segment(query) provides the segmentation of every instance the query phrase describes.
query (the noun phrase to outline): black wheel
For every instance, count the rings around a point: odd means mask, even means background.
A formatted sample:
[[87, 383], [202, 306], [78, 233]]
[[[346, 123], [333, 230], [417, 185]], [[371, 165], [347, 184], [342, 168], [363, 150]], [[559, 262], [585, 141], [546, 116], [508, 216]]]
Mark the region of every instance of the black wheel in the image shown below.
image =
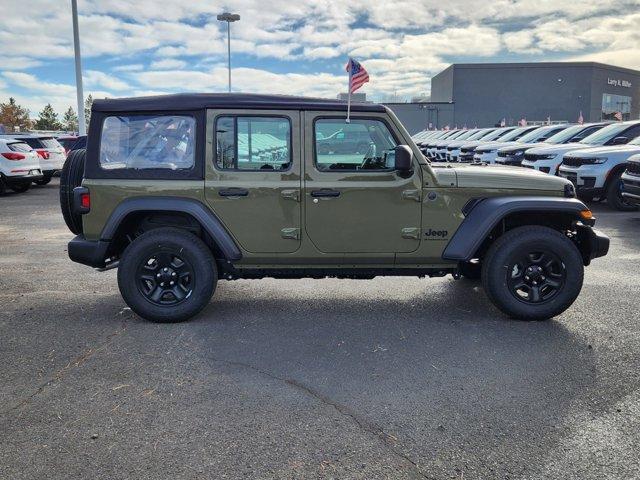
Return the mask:
[[33, 183], [37, 185], [42, 186], [49, 184], [52, 178], [52, 175], [45, 175], [42, 179], [34, 181]]
[[482, 266], [480, 262], [460, 262], [458, 268], [461, 275], [465, 278], [469, 280], [479, 280], [481, 277], [481, 272]]
[[62, 214], [66, 224], [73, 234], [82, 234], [82, 220], [81, 216], [73, 211], [73, 191], [75, 187], [80, 186], [83, 178], [86, 153], [86, 149], [81, 149], [70, 152], [64, 164], [60, 177], [60, 202]]
[[613, 208], [620, 211], [635, 211], [638, 207], [627, 202], [626, 198], [622, 196], [623, 184], [621, 177], [623, 172], [621, 170], [611, 178], [606, 191], [606, 199], [608, 204]]
[[576, 246], [566, 235], [545, 226], [527, 226], [514, 229], [501, 236], [490, 248], [484, 260], [482, 270], [482, 281], [485, 291], [492, 302], [502, 311], [513, 318], [525, 320], [545, 320], [564, 312], [576, 299], [582, 287], [584, 269], [582, 257]]
[[24, 183], [20, 183], [12, 184], [10, 186], [11, 190], [12, 190], [17, 193], [23, 193], [29, 190], [31, 186], [31, 182], [22, 182]]
[[137, 238], [127, 247], [120, 261], [118, 273], [118, 283], [120, 291], [127, 305], [138, 315], [148, 320], [156, 322], [178, 322], [186, 320], [197, 314], [209, 303], [217, 283], [217, 270], [215, 261], [210, 250], [203, 241], [190, 232], [175, 228], [160, 228], [149, 231]]
[[3, 195], [6, 191], [6, 185], [3, 178], [1, 176], [0, 179], [0, 195]]

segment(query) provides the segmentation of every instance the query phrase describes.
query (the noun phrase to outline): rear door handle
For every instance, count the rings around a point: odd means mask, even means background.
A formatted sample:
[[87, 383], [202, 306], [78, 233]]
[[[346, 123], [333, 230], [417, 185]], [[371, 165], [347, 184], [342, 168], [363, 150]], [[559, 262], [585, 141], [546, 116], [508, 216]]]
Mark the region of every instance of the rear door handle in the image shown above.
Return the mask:
[[224, 197], [246, 197], [249, 193], [248, 189], [235, 187], [225, 188], [218, 191], [219, 196]]
[[340, 191], [331, 189], [321, 189], [317, 190], [312, 190], [311, 192], [311, 196], [315, 198], [324, 197], [336, 197], [340, 196]]

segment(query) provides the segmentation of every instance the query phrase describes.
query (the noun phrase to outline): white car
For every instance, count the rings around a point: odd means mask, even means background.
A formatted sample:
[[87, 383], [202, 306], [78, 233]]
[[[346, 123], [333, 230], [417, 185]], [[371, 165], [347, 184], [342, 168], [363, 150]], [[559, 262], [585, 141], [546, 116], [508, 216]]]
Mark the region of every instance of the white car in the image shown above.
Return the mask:
[[29, 145], [21, 141], [10, 138], [0, 138], [0, 194], [4, 193], [8, 187], [16, 192], [23, 192], [29, 189], [33, 181], [37, 181], [43, 178], [38, 155]]
[[460, 146], [457, 161], [461, 163], [473, 163], [475, 151], [478, 146], [502, 140], [505, 136], [515, 129], [515, 127], [499, 127], [480, 139], [466, 141]]
[[640, 154], [629, 157], [626, 169], [622, 176], [623, 188], [622, 195], [629, 204], [640, 206]]
[[[529, 149], [525, 152], [522, 166], [553, 175], [557, 175], [564, 154], [576, 150], [582, 150], [586, 148], [606, 145], [610, 145], [623, 140], [620, 136], [624, 131], [634, 127], [638, 122], [626, 122], [611, 124], [604, 122], [589, 125], [585, 131], [567, 143], [562, 143], [555, 145], [550, 145], [542, 144], [537, 147]], [[585, 133], [589, 134], [581, 139], [579, 137]], [[636, 135], [640, 135], [640, 129], [637, 129]], [[627, 142], [631, 139], [627, 137]]]
[[463, 144], [477, 140], [480, 140], [495, 131], [495, 128], [485, 128], [477, 130], [471, 135], [463, 139], [456, 139], [449, 142], [446, 147], [445, 160], [448, 162], [457, 162], [460, 152], [460, 148]]
[[497, 156], [497, 150], [503, 147], [512, 145], [525, 135], [535, 130], [540, 127], [534, 126], [528, 126], [526, 127], [520, 127], [513, 130], [499, 139], [499, 141], [487, 143], [477, 147], [474, 152], [473, 160], [477, 163], [484, 163], [491, 164], [495, 163]]
[[564, 155], [559, 170], [559, 175], [569, 180], [574, 184], [578, 196], [586, 201], [594, 198], [605, 199], [611, 207], [623, 211], [634, 210], [636, 206], [629, 204], [622, 194], [623, 183], [621, 178], [627, 164], [628, 159], [633, 155], [640, 154], [640, 136], [625, 145], [613, 146], [604, 146], [572, 151]]
[[476, 129], [469, 130], [463, 130], [461, 134], [455, 136], [441, 141], [438, 141], [433, 151], [433, 157], [435, 161], [447, 161], [447, 147], [450, 143], [464, 140], [469, 139], [479, 131]]
[[39, 185], [45, 185], [49, 183], [54, 174], [62, 170], [66, 158], [65, 149], [52, 135], [24, 134], [22, 135], [16, 135], [12, 138], [23, 141], [31, 146], [37, 153], [40, 157], [40, 163], [43, 175], [42, 179], [34, 182]]
[[500, 165], [515, 166], [519, 166], [524, 158], [525, 151], [544, 142], [552, 143], [556, 143], [556, 135], [560, 134], [569, 128], [570, 124], [560, 124], [543, 126], [522, 137], [515, 143], [509, 146], [498, 149], [497, 154], [496, 163]]
[[433, 137], [423, 142], [420, 142], [419, 146], [425, 155], [429, 160], [435, 160], [435, 148], [438, 142], [442, 141], [446, 139], [453, 139], [462, 134], [465, 130], [446, 130], [443, 134], [436, 137]]

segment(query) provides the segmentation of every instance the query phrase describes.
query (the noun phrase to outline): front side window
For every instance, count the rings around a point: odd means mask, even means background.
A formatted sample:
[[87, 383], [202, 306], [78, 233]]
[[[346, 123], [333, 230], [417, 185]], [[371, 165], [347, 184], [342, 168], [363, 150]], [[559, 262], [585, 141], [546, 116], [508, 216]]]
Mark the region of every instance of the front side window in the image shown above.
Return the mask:
[[107, 170], [134, 169], [154, 169], [187, 170], [193, 168], [195, 153], [195, 120], [192, 116], [174, 115], [134, 115], [130, 116], [112, 116], [106, 117], [103, 124], [100, 145], [100, 167]]
[[215, 125], [216, 131], [216, 167], [220, 169], [228, 169], [246, 171], [280, 171], [287, 170], [291, 165], [291, 128], [289, 119], [281, 117], [255, 117], [233, 116], [222, 116], [217, 118]]
[[317, 168], [321, 171], [344, 170], [391, 170], [394, 166], [394, 149], [398, 144], [385, 124], [381, 120], [363, 119], [352, 119], [350, 123], [346, 123], [344, 119], [318, 119], [315, 123], [315, 159]]

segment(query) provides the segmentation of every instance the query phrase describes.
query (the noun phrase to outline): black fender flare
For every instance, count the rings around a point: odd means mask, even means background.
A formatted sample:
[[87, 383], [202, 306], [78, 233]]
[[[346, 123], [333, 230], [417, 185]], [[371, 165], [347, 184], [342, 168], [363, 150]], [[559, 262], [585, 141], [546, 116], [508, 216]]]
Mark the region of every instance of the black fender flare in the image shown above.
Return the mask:
[[505, 197], [492, 197], [478, 200], [466, 216], [445, 248], [442, 258], [446, 260], [469, 261], [492, 230], [504, 218], [508, 215], [519, 212], [556, 212], [567, 213], [580, 219], [580, 212], [589, 209], [583, 202], [575, 198], [520, 196], [509, 196]]
[[181, 197], [151, 196], [130, 198], [123, 201], [114, 209], [107, 221], [100, 235], [100, 241], [111, 242], [120, 225], [127, 216], [133, 213], [144, 212], [175, 212], [189, 214], [198, 221], [203, 228], [214, 240], [227, 260], [236, 261], [242, 259], [242, 253], [233, 238], [212, 210], [196, 199]]

